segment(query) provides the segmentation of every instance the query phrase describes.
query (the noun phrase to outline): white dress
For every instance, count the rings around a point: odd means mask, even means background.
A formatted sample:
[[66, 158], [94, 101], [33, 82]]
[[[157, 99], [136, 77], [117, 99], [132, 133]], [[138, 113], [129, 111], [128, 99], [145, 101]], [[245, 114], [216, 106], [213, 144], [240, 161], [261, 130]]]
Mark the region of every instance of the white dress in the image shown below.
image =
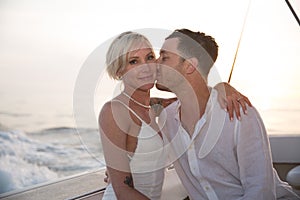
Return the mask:
[[[137, 146], [133, 156], [132, 157], [128, 155], [129, 159], [130, 168], [134, 184], [134, 188], [152, 200], [156, 200], [160, 199], [164, 177], [165, 157], [163, 147], [163, 141], [159, 134], [149, 125], [140, 118], [134, 111], [121, 101], [118, 101], [130, 110], [142, 123], [137, 139]], [[114, 192], [113, 188], [111, 184], [109, 184], [106, 189], [102, 200], [112, 200], [117, 199]]]

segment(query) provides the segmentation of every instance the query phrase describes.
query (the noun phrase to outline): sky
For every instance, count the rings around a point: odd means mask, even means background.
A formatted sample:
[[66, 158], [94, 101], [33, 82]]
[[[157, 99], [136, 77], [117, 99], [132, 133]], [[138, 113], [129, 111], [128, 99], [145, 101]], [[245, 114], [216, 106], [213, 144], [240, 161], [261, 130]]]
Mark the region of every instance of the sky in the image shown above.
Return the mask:
[[[216, 68], [220, 74], [223, 81], [227, 81], [239, 38], [241, 33], [249, 2], [249, 9], [234, 70], [231, 84], [251, 99], [254, 104], [262, 111], [266, 111], [271, 108], [298, 110], [298, 114], [293, 114], [293, 120], [299, 119], [300, 107], [297, 103], [300, 98], [300, 82], [298, 78], [300, 74], [300, 60], [297, 54], [300, 50], [300, 29], [284, 1], [275, 0], [229, 0], [225, 1], [219, 0], [206, 1], [202, 0], [187, 0], [183, 2], [165, 1], [146, 1], [130, 0], [126, 1], [66, 0], [0, 0], [0, 115], [0, 124], [12, 127], [33, 128], [25, 121], [20, 120], [16, 121], [10, 116], [19, 115], [26, 117], [29, 112], [33, 120], [39, 120], [41, 127], [51, 125], [55, 126], [74, 123], [69, 119], [72, 114], [73, 91], [79, 71], [91, 53], [97, 48], [119, 33], [129, 30], [137, 30], [149, 28], [172, 30], [179, 28], [188, 28], [195, 31], [201, 31], [214, 36], [220, 47]], [[110, 97], [116, 89], [115, 83], [102, 76], [97, 89], [102, 95], [95, 94], [96, 103], [95, 112], [99, 111], [105, 99]], [[53, 124], [46, 124], [58, 115], [67, 115], [61, 117], [61, 121]], [[299, 14], [300, 6], [300, 0], [290, 0]], [[41, 118], [45, 113], [49, 114], [47, 119]]]

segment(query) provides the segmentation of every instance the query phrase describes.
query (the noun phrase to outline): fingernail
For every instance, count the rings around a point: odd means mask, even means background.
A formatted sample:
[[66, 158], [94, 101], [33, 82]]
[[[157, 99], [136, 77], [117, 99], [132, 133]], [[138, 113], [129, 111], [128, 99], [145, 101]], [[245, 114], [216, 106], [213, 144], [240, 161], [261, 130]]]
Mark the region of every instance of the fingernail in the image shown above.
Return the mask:
[[226, 111], [224, 112], [228, 112], [227, 108], [223, 109]]
[[246, 109], [245, 112], [246, 116], [248, 113], [248, 111]]
[[233, 121], [233, 117], [230, 117], [230, 121]]
[[239, 115], [238, 120], [241, 121], [241, 117]]

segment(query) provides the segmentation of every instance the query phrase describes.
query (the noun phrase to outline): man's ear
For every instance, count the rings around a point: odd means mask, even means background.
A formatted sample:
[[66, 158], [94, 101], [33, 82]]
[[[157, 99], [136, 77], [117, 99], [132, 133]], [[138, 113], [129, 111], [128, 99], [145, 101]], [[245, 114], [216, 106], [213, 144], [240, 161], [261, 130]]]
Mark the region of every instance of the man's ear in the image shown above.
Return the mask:
[[189, 74], [193, 73], [196, 69], [197, 71], [198, 61], [196, 58], [193, 57], [185, 60], [186, 64], [185, 69], [186, 67], [186, 73]]

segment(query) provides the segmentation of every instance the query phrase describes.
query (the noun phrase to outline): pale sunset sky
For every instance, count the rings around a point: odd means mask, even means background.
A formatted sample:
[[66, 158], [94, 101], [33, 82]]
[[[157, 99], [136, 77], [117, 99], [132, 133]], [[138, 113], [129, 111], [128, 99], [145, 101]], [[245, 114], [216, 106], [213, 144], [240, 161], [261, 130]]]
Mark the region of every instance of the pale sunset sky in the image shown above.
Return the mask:
[[[55, 115], [63, 114], [72, 115], [72, 101], [74, 86], [78, 74], [83, 64], [91, 53], [98, 47], [113, 37], [124, 31], [150, 28], [172, 30], [179, 28], [186, 28], [196, 31], [201, 31], [213, 36], [220, 46], [219, 55], [216, 65], [218, 71], [223, 81], [227, 81], [248, 6], [249, 0], [214, 0], [206, 1], [202, 0], [170, 1], [141, 1], [135, 0], [121, 1], [113, 0], [107, 1], [87, 0], [0, 0], [0, 125], [16, 128], [33, 129], [28, 124], [6, 117], [17, 113], [25, 115], [29, 113], [36, 116], [34, 120], [46, 112]], [[236, 88], [246, 95], [260, 111], [266, 111], [273, 108], [278, 109], [298, 110], [289, 121], [299, 119], [300, 107], [300, 80], [300, 28], [286, 4], [284, 0], [251, 0], [250, 6], [231, 83]], [[106, 99], [111, 98], [112, 93], [117, 89], [114, 82], [102, 77], [97, 88], [101, 95], [95, 92], [96, 114]], [[289, 0], [300, 16], [300, 0]], [[267, 121], [267, 126], [272, 126], [278, 121]], [[300, 125], [290, 131], [300, 133]], [[265, 112], [263, 116], [268, 117], [271, 113]], [[66, 118], [62, 123], [71, 124]], [[41, 124], [45, 123], [39, 118]]]

